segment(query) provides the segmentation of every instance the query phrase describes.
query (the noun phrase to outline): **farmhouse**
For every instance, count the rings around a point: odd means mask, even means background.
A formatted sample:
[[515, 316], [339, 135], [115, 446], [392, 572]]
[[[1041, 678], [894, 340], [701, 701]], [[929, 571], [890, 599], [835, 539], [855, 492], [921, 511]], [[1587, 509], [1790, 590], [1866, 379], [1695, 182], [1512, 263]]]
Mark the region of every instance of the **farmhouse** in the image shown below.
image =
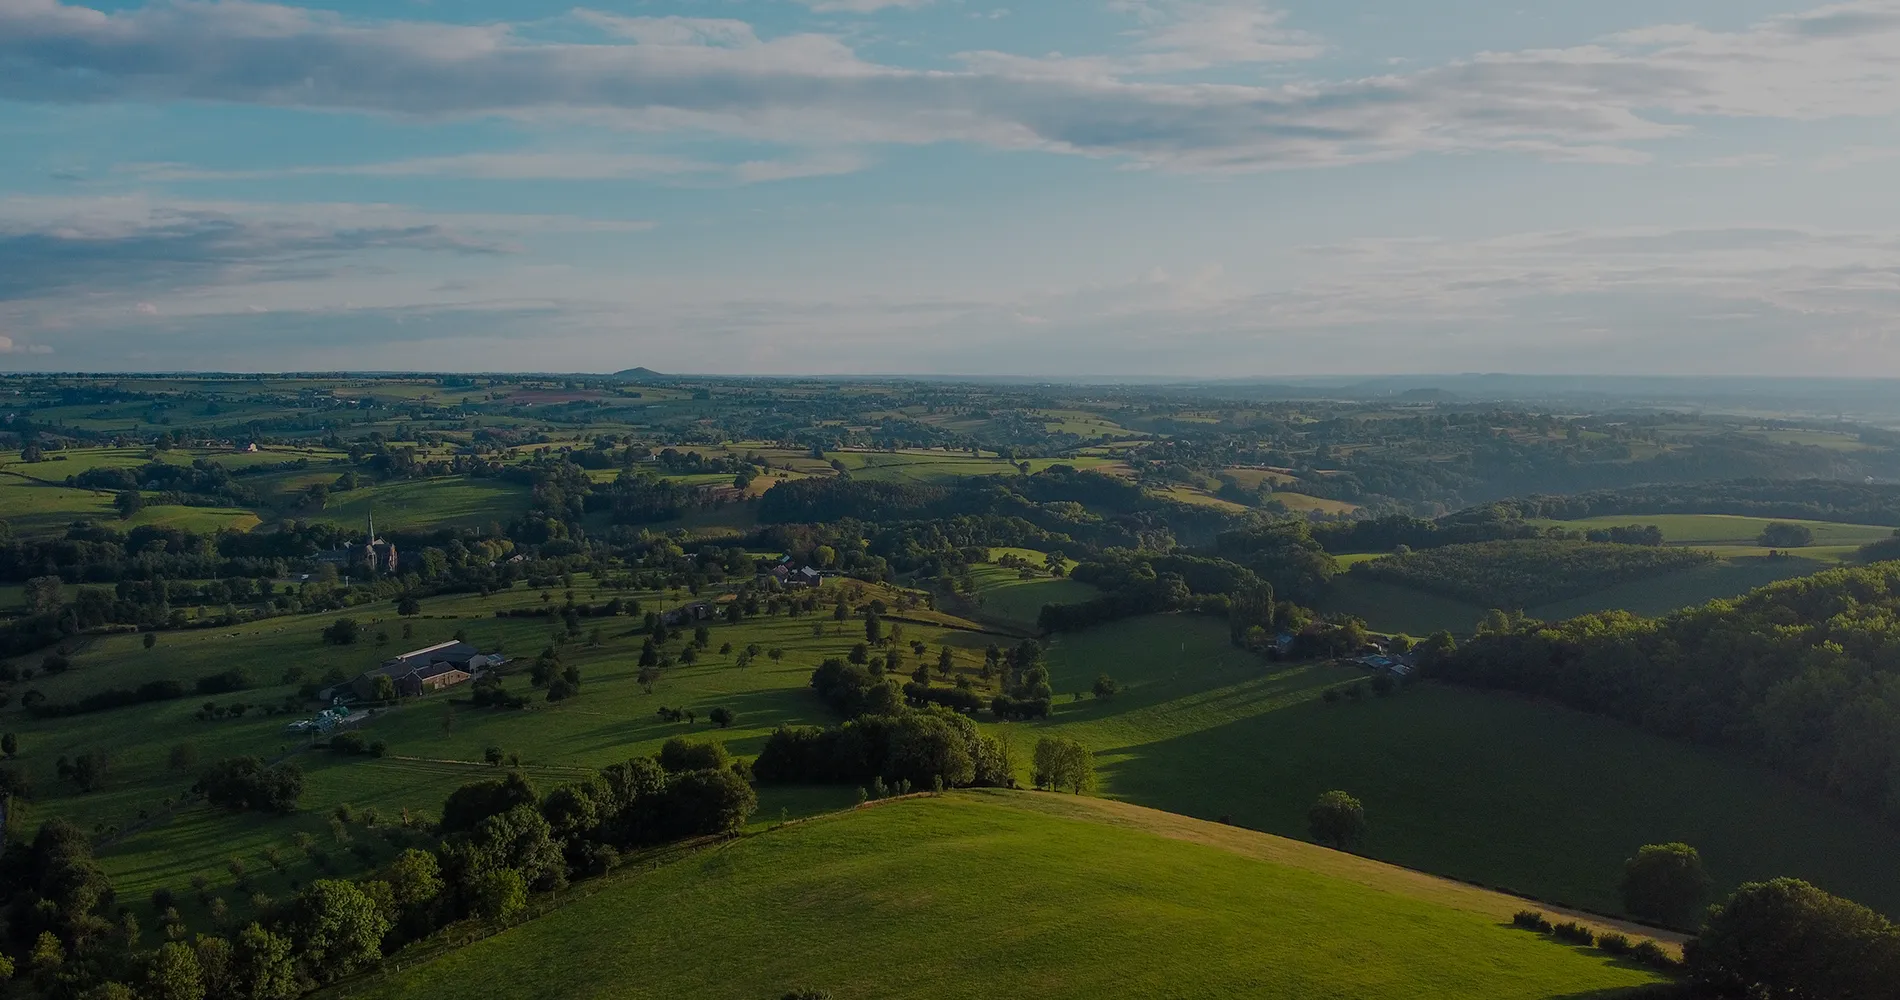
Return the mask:
[[361, 675], [352, 682], [351, 688], [360, 699], [374, 698], [379, 677], [388, 677], [393, 683], [400, 696], [413, 696], [467, 682], [503, 660], [499, 655], [481, 653], [474, 645], [459, 641], [449, 641], [402, 654]]
[[821, 585], [822, 576], [817, 570], [809, 566], [793, 569], [788, 562], [782, 562], [771, 570], [772, 577], [780, 583], [789, 587], [802, 587], [815, 588]]

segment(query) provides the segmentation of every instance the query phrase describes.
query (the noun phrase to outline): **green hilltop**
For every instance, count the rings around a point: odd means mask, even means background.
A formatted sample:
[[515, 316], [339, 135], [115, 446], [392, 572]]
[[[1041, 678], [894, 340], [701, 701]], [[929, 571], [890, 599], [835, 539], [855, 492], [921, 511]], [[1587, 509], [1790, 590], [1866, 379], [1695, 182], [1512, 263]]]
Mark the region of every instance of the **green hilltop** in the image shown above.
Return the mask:
[[993, 791], [889, 801], [647, 863], [537, 919], [447, 954], [398, 957], [404, 971], [338, 989], [337, 995], [374, 1000], [700, 997], [710, 1000], [756, 1000], [799, 988], [824, 989], [837, 998], [964, 1000], [1010, 995], [1049, 998], [1349, 997], [1358, 1000], [1537, 1000], [1639, 986], [1656, 978], [1639, 967], [1508, 928], [1510, 900], [1452, 885], [1434, 885], [1402, 870], [1321, 871], [1305, 868], [1298, 850], [1267, 861], [1273, 838], [1160, 816], [1166, 836], [1141, 828], [1146, 818], [1076, 806], [1066, 817], [1056, 795]]

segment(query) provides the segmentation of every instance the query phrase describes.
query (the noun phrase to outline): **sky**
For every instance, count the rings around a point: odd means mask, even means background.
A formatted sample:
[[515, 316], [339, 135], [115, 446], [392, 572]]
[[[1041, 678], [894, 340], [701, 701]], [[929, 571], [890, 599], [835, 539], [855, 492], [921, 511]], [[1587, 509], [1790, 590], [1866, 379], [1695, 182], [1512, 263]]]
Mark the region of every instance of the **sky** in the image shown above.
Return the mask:
[[330, 0], [310, 4], [0, 0], [0, 370], [224, 370], [612, 371], [636, 366], [685, 373], [1244, 377], [1455, 372], [1900, 376], [1900, 0], [1819, 5], [1753, 0], [659, 0], [552, 4], [522, 0]]

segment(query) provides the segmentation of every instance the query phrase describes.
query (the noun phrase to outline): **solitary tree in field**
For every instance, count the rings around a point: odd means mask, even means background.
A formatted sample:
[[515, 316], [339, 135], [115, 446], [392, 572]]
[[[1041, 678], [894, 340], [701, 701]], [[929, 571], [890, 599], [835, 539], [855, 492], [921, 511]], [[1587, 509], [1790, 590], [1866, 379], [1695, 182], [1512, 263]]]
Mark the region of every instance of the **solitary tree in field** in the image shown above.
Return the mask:
[[1334, 790], [1322, 794], [1308, 812], [1309, 829], [1315, 841], [1338, 850], [1348, 850], [1362, 841], [1367, 827], [1364, 810], [1360, 801], [1344, 791]]
[[1711, 882], [1697, 850], [1690, 845], [1678, 842], [1658, 845], [1645, 845], [1625, 863], [1621, 889], [1626, 909], [1639, 918], [1680, 928], [1693, 924], [1699, 908], [1706, 898]]
[[729, 727], [735, 719], [734, 712], [724, 707], [715, 707], [710, 712], [708, 717], [711, 722], [723, 729]]
[[0, 751], [9, 759], [17, 756], [19, 749], [18, 739], [15, 733], [7, 732], [0, 739]]
[[1092, 687], [1093, 696], [1100, 700], [1111, 700], [1118, 694], [1121, 688], [1119, 682], [1106, 674], [1102, 674], [1097, 678]]
[[143, 634], [143, 647], [148, 650], [155, 647], [158, 640], [156, 632], [148, 631]]
[[419, 614], [421, 609], [418, 599], [411, 595], [404, 595], [397, 601], [397, 611], [400, 616], [413, 616]]
[[1051, 736], [1040, 739], [1035, 747], [1032, 760], [1034, 782], [1037, 786], [1054, 790], [1066, 789], [1077, 794], [1092, 788], [1095, 783], [1095, 766], [1092, 754], [1078, 742], [1072, 739]]
[[322, 632], [326, 642], [337, 645], [348, 645], [356, 643], [362, 635], [362, 626], [355, 618], [344, 617], [336, 620]]

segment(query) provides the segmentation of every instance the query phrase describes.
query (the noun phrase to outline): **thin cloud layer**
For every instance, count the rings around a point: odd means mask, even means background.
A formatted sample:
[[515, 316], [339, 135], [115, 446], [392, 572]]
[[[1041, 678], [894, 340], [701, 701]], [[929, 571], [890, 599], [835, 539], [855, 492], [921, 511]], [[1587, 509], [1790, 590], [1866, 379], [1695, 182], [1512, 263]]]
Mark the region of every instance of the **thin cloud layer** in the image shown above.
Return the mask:
[[1306, 55], [1313, 45], [1284, 28], [1276, 13], [1242, 4], [1147, 3], [1134, 57], [1027, 58], [1003, 53], [971, 53], [955, 71], [902, 68], [864, 60], [838, 37], [805, 33], [765, 39], [738, 21], [578, 15], [602, 36], [589, 42], [543, 42], [511, 24], [467, 26], [411, 21], [357, 22], [304, 9], [256, 3], [161, 3], [110, 13], [52, 0], [0, 0], [0, 98], [45, 102], [202, 101], [416, 116], [584, 116], [628, 127], [837, 142], [969, 142], [999, 148], [1066, 152], [1189, 170], [1248, 170], [1398, 158], [1424, 152], [1519, 151], [1549, 158], [1630, 161], [1644, 158], [1643, 143], [1686, 132], [1682, 119], [1703, 116], [1808, 119], [1900, 113], [1900, 0], [1864, 0], [1771, 19], [1732, 33], [1682, 25], [1648, 28], [1574, 48], [1489, 53], [1407, 74], [1262, 86], [1151, 80], [1142, 73]]

